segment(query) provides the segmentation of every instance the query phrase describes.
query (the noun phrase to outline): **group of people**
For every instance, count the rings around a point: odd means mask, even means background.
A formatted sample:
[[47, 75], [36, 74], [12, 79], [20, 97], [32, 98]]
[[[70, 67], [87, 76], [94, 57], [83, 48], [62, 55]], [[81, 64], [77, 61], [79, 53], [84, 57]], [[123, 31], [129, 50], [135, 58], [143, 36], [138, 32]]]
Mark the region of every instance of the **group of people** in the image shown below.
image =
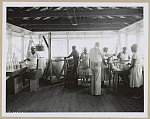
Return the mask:
[[94, 95], [101, 95], [101, 87], [104, 86], [104, 81], [108, 79], [109, 77], [105, 70], [108, 64], [108, 63], [112, 65], [112, 69], [116, 67], [115, 66], [113, 60], [113, 56], [116, 55], [118, 60], [123, 64], [127, 65], [126, 63], [127, 59], [129, 61], [130, 59], [130, 66], [125, 69], [124, 68], [124, 72], [128, 72], [126, 73], [129, 74], [129, 86], [135, 90], [133, 93], [136, 96], [138, 96], [138, 88], [143, 85], [142, 65], [142, 61], [140, 53], [138, 52], [138, 48], [137, 44], [133, 44], [131, 47], [131, 50], [133, 54], [131, 59], [130, 56], [127, 52], [127, 48], [125, 47], [123, 47], [123, 51], [118, 54], [109, 54], [108, 52], [108, 48], [106, 47], [103, 48], [103, 52], [100, 51], [99, 46], [100, 45], [99, 42], [96, 42], [94, 47], [91, 49], [90, 50], [88, 54], [87, 52], [87, 48], [84, 48], [84, 49], [80, 56], [79, 57], [79, 53], [76, 49], [76, 46], [72, 46], [72, 50], [71, 54], [67, 57], [64, 58], [68, 58], [73, 56], [73, 61], [74, 63], [72, 71], [74, 74], [77, 73], [77, 67], [80, 65], [83, 71], [89, 71], [90, 68], [92, 74], [91, 83], [91, 94]]
[[[101, 52], [99, 46], [100, 46], [99, 42], [96, 42], [94, 47], [91, 49], [90, 50], [88, 54], [86, 46], [83, 51], [79, 57], [79, 53], [76, 49], [76, 46], [72, 46], [72, 51], [70, 55], [64, 58], [74, 57], [73, 58], [73, 64], [72, 73], [73, 75], [77, 74], [77, 67], [79, 66], [81, 70], [78, 70], [86, 74], [87, 74], [85, 78], [89, 79], [88, 74], [90, 70], [91, 72], [91, 77], [92, 75], [91, 82], [91, 91], [92, 95], [101, 95], [101, 87], [105, 86], [104, 85], [104, 81], [107, 80], [108, 80], [109, 77], [106, 70], [109, 63], [110, 65], [111, 63], [112, 69], [115, 69], [114, 61], [113, 60], [113, 56], [115, 55], [121, 64], [127, 65], [125, 61], [130, 60], [130, 66], [124, 69], [125, 74], [128, 75], [129, 79], [129, 86], [134, 90], [133, 93], [136, 97], [137, 95], [138, 97], [139, 87], [143, 85], [142, 63], [142, 59], [140, 54], [138, 51], [138, 46], [137, 44], [133, 44], [131, 47], [131, 50], [133, 54], [131, 58], [130, 59], [130, 55], [127, 52], [127, 48], [125, 47], [123, 47], [123, 51], [118, 54], [109, 54], [108, 52], [108, 48], [106, 47], [103, 48], [103, 52]], [[26, 77], [24, 78], [29, 78], [33, 77], [38, 66], [38, 55], [36, 51], [35, 47], [31, 47], [31, 52], [28, 52], [27, 59], [23, 61], [29, 61], [28, 65], [28, 69], [24, 76]]]

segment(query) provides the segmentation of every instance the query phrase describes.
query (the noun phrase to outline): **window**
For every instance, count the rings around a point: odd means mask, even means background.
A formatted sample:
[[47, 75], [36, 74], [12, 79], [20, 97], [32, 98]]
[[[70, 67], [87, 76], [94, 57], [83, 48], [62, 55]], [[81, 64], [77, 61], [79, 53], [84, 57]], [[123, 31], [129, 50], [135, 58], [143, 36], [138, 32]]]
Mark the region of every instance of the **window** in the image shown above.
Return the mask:
[[21, 47], [21, 37], [13, 36], [12, 37], [12, 51], [13, 57], [15, 57], [19, 60], [17, 61], [21, 61], [21, 52], [22, 54]]
[[26, 59], [27, 52], [29, 41], [30, 39], [25, 37], [24, 40], [24, 59]]
[[52, 40], [51, 44], [52, 42], [51, 46], [51, 48], [52, 46], [51, 51], [52, 49], [51, 54], [52, 52], [51, 56], [54, 57], [62, 57], [67, 56], [67, 40], [65, 39], [61, 39], [63, 40]]

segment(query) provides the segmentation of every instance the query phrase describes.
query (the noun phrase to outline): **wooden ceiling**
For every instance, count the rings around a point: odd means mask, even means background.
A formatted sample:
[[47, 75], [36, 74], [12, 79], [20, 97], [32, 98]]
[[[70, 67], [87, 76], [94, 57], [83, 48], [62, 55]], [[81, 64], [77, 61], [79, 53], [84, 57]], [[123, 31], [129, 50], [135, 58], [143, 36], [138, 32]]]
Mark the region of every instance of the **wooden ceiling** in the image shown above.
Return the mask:
[[20, 27], [27, 29], [31, 31], [97, 31], [102, 30], [100, 31], [107, 30], [119, 30], [132, 24], [138, 21], [143, 19], [143, 7], [7, 7], [7, 22]]

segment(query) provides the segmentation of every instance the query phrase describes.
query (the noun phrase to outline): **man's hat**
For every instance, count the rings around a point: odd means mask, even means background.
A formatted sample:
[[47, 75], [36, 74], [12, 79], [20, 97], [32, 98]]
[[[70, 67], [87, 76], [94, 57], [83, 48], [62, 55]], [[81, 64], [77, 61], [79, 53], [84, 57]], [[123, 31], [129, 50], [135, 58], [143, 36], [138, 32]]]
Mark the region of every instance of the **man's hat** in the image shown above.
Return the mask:
[[73, 49], [77, 48], [75, 47], [77, 46], [72, 46]]
[[127, 47], [123, 47], [124, 50], [127, 50]]
[[36, 49], [36, 47], [34, 46], [32, 46], [31, 49]]

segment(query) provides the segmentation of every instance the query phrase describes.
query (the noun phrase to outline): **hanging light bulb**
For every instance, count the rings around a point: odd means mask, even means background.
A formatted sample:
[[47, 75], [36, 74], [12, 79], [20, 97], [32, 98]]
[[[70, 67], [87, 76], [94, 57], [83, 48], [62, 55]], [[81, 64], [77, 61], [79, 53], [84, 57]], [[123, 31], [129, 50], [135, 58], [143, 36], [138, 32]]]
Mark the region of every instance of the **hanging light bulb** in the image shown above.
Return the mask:
[[41, 33], [39, 36], [39, 44], [36, 45], [36, 51], [44, 51], [44, 47], [42, 43], [43, 41], [41, 37]]

